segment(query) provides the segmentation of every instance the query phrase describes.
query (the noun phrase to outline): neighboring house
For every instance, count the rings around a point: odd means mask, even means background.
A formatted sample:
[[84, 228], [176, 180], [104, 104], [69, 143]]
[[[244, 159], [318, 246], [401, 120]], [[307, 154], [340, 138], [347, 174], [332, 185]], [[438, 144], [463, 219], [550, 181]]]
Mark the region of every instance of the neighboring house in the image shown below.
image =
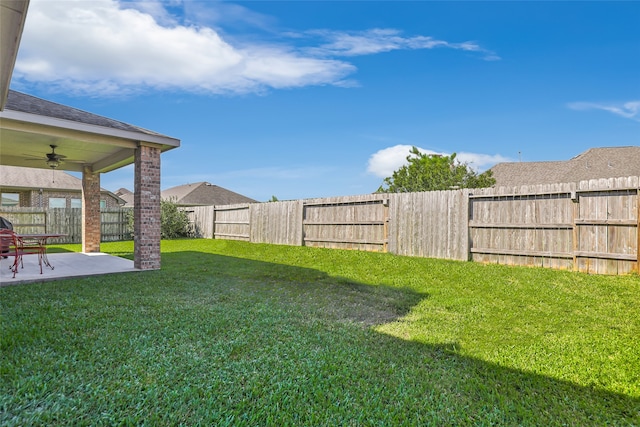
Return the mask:
[[125, 188], [121, 188], [117, 190], [116, 190], [114, 194], [124, 201], [124, 207], [133, 207], [134, 205], [134, 193], [129, 190]]
[[245, 203], [254, 203], [258, 201], [207, 182], [200, 182], [189, 184], [173, 187], [165, 190], [160, 193], [163, 200], [169, 200], [181, 206], [199, 206], [222, 205]]
[[631, 176], [640, 176], [640, 146], [625, 146], [621, 147], [612, 147], [592, 148], [567, 161], [527, 162], [518, 162], [500, 163], [494, 166], [491, 170], [496, 181], [495, 187], [561, 183], [569, 183], [593, 179], [626, 177]]
[[[0, 170], [0, 183], [1, 207], [34, 207], [57, 208], [82, 208], [82, 180], [60, 170], [30, 168], [1, 165]], [[100, 207], [117, 207], [122, 205], [126, 202], [106, 189], [101, 189], [100, 196]]]

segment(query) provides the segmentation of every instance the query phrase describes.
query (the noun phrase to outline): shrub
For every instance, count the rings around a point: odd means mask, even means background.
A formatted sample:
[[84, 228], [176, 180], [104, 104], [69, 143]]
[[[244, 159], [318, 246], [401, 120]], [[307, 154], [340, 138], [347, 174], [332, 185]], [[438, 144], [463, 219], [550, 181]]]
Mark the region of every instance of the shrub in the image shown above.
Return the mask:
[[170, 200], [161, 200], [161, 239], [172, 239], [191, 236], [189, 220], [187, 213], [179, 208], [177, 204]]
[[[193, 237], [189, 220], [187, 213], [179, 208], [175, 202], [170, 200], [161, 200], [161, 239], [172, 239], [184, 237]], [[127, 214], [128, 223], [127, 230], [131, 235], [132, 240], [134, 235], [134, 217], [133, 208]]]

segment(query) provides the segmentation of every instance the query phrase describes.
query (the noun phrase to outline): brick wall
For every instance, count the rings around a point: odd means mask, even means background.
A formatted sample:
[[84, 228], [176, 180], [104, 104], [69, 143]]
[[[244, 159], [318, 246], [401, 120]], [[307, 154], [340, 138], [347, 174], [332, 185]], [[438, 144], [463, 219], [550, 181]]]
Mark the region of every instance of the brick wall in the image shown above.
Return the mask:
[[160, 149], [158, 148], [141, 144], [136, 150], [135, 155], [134, 210], [134, 267], [140, 269], [160, 269], [160, 240], [161, 236], [160, 211]]

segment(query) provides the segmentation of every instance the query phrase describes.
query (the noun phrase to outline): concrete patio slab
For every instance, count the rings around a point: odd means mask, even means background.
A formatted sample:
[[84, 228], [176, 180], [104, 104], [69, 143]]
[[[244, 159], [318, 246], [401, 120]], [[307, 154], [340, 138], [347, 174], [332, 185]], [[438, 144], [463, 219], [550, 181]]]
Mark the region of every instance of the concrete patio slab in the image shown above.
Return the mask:
[[116, 273], [137, 272], [142, 270], [134, 268], [134, 261], [102, 253], [56, 253], [47, 255], [54, 270], [44, 265], [41, 275], [37, 256], [29, 255], [24, 257], [24, 268], [20, 267], [14, 279], [10, 267], [13, 261], [13, 257], [0, 259], [0, 286], [7, 286], [19, 284], [83, 277]]

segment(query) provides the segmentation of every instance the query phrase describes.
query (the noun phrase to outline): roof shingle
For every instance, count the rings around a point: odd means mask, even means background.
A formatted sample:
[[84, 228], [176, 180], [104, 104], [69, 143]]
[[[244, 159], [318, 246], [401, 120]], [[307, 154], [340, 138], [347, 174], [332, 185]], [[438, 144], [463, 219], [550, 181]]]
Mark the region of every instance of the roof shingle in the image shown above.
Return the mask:
[[180, 205], [190, 206], [225, 205], [243, 203], [254, 203], [258, 201], [218, 186], [205, 182], [197, 182], [199, 183], [187, 184], [170, 188], [162, 191], [161, 196], [165, 200], [171, 200]]
[[565, 183], [604, 178], [615, 178], [633, 176], [640, 176], [640, 146], [626, 146], [622, 147], [612, 147], [592, 148], [566, 161], [536, 162], [509, 162], [496, 164], [491, 170], [496, 181], [495, 187], [514, 187], [527, 185]]

